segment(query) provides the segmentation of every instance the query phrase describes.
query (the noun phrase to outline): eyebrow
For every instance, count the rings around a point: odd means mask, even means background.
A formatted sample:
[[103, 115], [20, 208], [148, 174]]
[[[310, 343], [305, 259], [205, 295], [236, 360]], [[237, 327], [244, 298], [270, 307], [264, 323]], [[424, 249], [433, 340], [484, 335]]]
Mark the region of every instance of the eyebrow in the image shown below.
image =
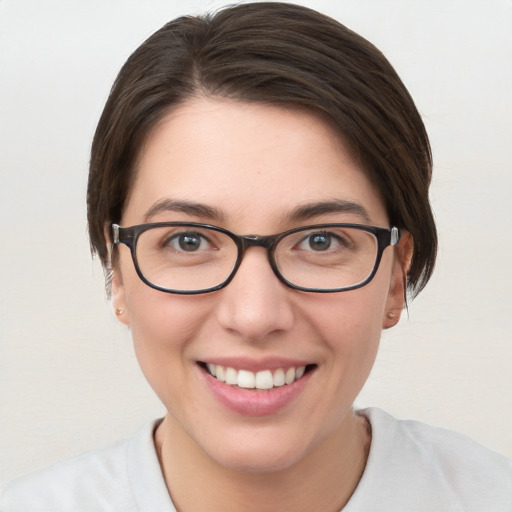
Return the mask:
[[159, 213], [170, 212], [178, 212], [213, 220], [222, 220], [224, 216], [221, 211], [216, 208], [199, 203], [175, 200], [167, 198], [157, 202], [146, 211], [144, 218], [146, 222]]
[[[345, 200], [339, 199], [333, 199], [331, 200], [304, 204], [296, 207], [289, 213], [284, 216], [287, 220], [294, 222], [304, 221], [318, 216], [336, 213], [353, 214], [361, 217], [364, 221], [369, 222], [369, 215], [366, 209], [360, 204]], [[166, 198], [157, 202], [148, 209], [144, 216], [145, 222], [149, 221], [155, 215], [166, 212], [178, 212], [215, 221], [220, 221], [224, 219], [224, 215], [221, 210], [201, 203], [177, 200]]]
[[331, 200], [305, 204], [297, 207], [288, 214], [287, 217], [294, 221], [303, 221], [317, 216], [335, 213], [353, 214], [361, 217], [364, 221], [369, 222], [370, 218], [368, 211], [360, 204], [345, 200], [339, 199], [333, 199]]

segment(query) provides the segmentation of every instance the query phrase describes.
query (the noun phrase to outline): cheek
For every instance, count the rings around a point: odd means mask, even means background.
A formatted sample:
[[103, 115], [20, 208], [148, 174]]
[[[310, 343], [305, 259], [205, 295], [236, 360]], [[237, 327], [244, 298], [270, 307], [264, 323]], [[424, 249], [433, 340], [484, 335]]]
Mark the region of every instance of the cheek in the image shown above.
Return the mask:
[[317, 300], [312, 301], [304, 310], [304, 314], [308, 316], [310, 325], [315, 325], [324, 345], [327, 349], [327, 359], [326, 363], [330, 369], [332, 392], [332, 396], [339, 396], [348, 394], [355, 398], [369, 375], [377, 354], [382, 330], [382, 320], [385, 308], [389, 281], [376, 279], [365, 287], [340, 294], [319, 296]]
[[134, 343], [137, 351], [150, 351], [156, 353], [161, 350], [177, 350], [185, 345], [199, 324], [206, 310], [194, 296], [184, 296], [165, 293], [154, 289], [144, 284], [136, 273], [131, 261], [125, 258], [121, 267], [123, 279], [124, 298], [128, 315]]
[[332, 351], [343, 347], [350, 351], [356, 351], [380, 339], [382, 328], [382, 320], [386, 306], [387, 292], [389, 281], [381, 282], [376, 278], [365, 287], [337, 294], [325, 294], [314, 298], [303, 311], [303, 314], [308, 316], [311, 323], [316, 324], [323, 333], [325, 341], [331, 345]]
[[381, 322], [380, 307], [372, 308], [368, 302], [364, 302], [359, 306], [353, 305], [342, 312], [338, 312], [335, 322], [326, 333], [326, 338], [332, 358], [333, 375], [341, 377], [344, 386], [348, 385], [358, 392], [368, 377], [376, 357], [381, 337]]
[[176, 382], [184, 381], [191, 366], [189, 354], [191, 345], [200, 327], [204, 322], [205, 308], [195, 302], [193, 298], [177, 296], [163, 293], [152, 289], [142, 283], [126, 289], [127, 305], [130, 315], [130, 324], [135, 352], [140, 366], [148, 382], [163, 402], [167, 404], [169, 391], [176, 388]]

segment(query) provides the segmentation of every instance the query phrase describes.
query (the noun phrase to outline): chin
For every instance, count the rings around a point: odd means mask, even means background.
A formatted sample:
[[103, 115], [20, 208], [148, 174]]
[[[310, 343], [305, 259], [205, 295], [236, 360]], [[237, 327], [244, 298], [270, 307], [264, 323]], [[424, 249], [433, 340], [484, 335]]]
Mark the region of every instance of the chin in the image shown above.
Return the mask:
[[263, 450], [258, 448], [243, 450], [233, 450], [232, 453], [215, 454], [211, 457], [216, 464], [229, 470], [241, 473], [250, 473], [254, 474], [263, 473], [272, 473], [287, 470], [299, 461], [300, 457], [297, 453], [284, 453], [273, 451]]
[[243, 435], [229, 434], [221, 441], [213, 446], [210, 439], [207, 446], [202, 445], [204, 451], [214, 463], [232, 471], [248, 473], [268, 473], [286, 470], [298, 463], [310, 449], [308, 440], [294, 439], [293, 434], [286, 433], [266, 432], [265, 426], [259, 430], [252, 429], [252, 432], [248, 432]]

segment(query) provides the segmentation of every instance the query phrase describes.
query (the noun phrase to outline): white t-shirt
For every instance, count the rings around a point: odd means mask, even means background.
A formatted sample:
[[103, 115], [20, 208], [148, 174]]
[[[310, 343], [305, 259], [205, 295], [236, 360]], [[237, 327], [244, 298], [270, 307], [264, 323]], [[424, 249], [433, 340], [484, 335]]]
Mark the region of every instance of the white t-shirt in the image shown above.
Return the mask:
[[[382, 410], [371, 408], [360, 411], [369, 418], [372, 429], [372, 441], [368, 461], [361, 481], [342, 512], [512, 512], [512, 461], [484, 448], [475, 442], [459, 434], [413, 421], [398, 421]], [[0, 488], [0, 512], [93, 512], [104, 511], [127, 512], [175, 512], [160, 469], [153, 441], [153, 432], [157, 422], [152, 422], [133, 437], [10, 482]]]

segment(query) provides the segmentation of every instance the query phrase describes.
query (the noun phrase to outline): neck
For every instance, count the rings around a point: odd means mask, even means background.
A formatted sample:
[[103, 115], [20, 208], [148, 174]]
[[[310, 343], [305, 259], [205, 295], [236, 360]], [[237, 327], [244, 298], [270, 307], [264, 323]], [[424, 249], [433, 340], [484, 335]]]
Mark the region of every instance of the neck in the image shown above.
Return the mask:
[[277, 510], [298, 512], [316, 510], [328, 512], [339, 512], [350, 499], [363, 473], [368, 454], [371, 436], [369, 425], [364, 417], [355, 415], [350, 411], [337, 430], [298, 462], [287, 468], [278, 471], [264, 472], [243, 472], [224, 467], [218, 464], [205, 453], [170, 416], [166, 417], [155, 432], [155, 442], [165, 481], [177, 510], [183, 512], [201, 510], [229, 512], [264, 512]]

